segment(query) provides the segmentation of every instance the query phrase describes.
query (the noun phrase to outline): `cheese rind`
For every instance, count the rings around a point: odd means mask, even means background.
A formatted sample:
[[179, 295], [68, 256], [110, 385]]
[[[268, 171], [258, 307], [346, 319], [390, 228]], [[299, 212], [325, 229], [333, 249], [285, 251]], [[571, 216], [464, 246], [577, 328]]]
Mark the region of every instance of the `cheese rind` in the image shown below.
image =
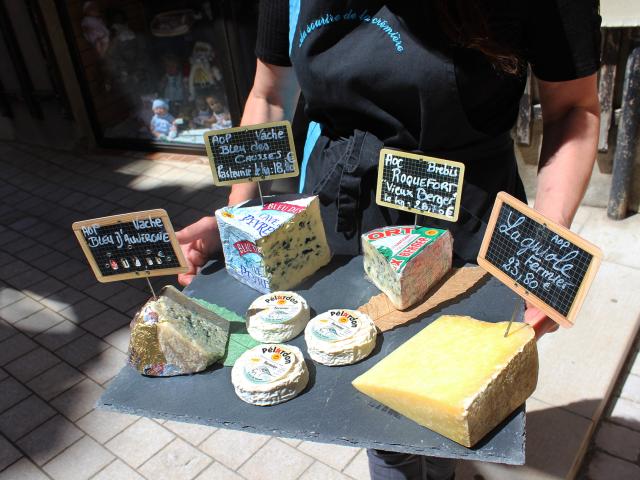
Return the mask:
[[227, 270], [234, 277], [251, 287], [263, 293], [291, 289], [330, 261], [330, 254], [321, 217], [318, 198], [314, 196], [301, 197], [297, 196], [291, 200], [286, 197], [281, 201], [265, 199], [265, 204], [251, 205], [247, 202], [234, 206], [225, 207], [215, 211], [221, 237]]
[[399, 226], [397, 227], [385, 227], [362, 234], [362, 243], [364, 258], [364, 267], [368, 277], [378, 288], [386, 294], [395, 307], [401, 310], [408, 308], [423, 298], [427, 291], [434, 285], [452, 268], [452, 238], [449, 231], [427, 227]]
[[262, 295], [252, 302], [248, 310], [246, 318], [247, 332], [256, 340], [263, 343], [276, 343], [285, 342], [294, 338], [303, 331], [310, 317], [309, 307], [304, 298], [294, 292], [284, 291]]
[[356, 310], [342, 309], [334, 309], [323, 313], [310, 320], [305, 329], [305, 339], [310, 357], [315, 361], [329, 366], [348, 365], [366, 358], [372, 351], [376, 345], [377, 331], [376, 326], [369, 316]]
[[150, 299], [136, 315], [131, 323], [131, 334], [129, 346], [129, 363], [141, 373], [150, 376], [169, 376], [194, 373], [205, 369], [224, 356], [229, 328], [226, 320], [196, 304], [172, 287], [165, 287], [157, 299]]
[[525, 401], [533, 392], [537, 383], [538, 361], [534, 331], [528, 324], [514, 324], [508, 336], [504, 337], [507, 322], [489, 323], [462, 316], [442, 316], [352, 382], [355, 388], [422, 425], [468, 447], [472, 447]]
[[298, 395], [307, 386], [309, 375], [304, 358], [300, 350], [295, 346], [276, 344], [257, 345], [240, 356], [232, 368], [231, 379], [236, 393], [240, 399], [248, 403], [261, 406], [273, 405], [287, 401]]

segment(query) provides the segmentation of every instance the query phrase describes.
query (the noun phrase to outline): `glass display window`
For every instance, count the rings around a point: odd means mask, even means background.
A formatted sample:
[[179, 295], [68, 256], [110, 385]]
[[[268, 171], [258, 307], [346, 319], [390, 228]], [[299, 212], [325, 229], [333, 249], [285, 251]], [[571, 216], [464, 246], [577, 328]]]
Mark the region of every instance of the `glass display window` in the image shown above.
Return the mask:
[[[113, 145], [173, 147], [202, 150], [204, 131], [233, 127], [239, 123], [241, 106], [244, 102], [253, 72], [247, 70], [246, 65], [254, 64], [253, 48], [255, 37], [256, 2], [231, 2], [203, 0], [158, 0], [152, 1], [116, 0], [62, 1], [59, 8], [66, 21], [67, 37], [75, 48], [76, 65], [98, 139], [104, 144]], [[228, 31], [242, 31], [242, 39]]]

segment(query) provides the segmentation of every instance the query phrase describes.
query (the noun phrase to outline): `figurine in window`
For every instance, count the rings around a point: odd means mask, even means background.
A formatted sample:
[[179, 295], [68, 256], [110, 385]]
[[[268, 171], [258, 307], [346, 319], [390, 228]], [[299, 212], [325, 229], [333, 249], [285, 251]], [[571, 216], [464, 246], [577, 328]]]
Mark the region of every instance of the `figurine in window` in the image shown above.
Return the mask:
[[222, 75], [219, 69], [212, 64], [215, 58], [212, 46], [209, 43], [197, 41], [194, 46], [190, 60], [189, 87], [189, 99], [193, 101], [198, 93], [205, 89], [209, 89], [214, 86], [222, 80]]
[[140, 43], [134, 32], [128, 27], [125, 13], [121, 10], [111, 8], [106, 10], [105, 16], [110, 32], [110, 41], [108, 53], [105, 57], [105, 65], [108, 69], [109, 77], [115, 82], [121, 85], [123, 91], [133, 91], [137, 90], [138, 84], [138, 72], [145, 70], [141, 60], [142, 54], [139, 43]]
[[208, 95], [206, 98], [206, 102], [212, 113], [210, 121], [211, 128], [216, 129], [222, 129], [231, 127], [232, 125], [229, 111], [222, 103], [217, 95]]
[[100, 7], [97, 1], [86, 1], [83, 5], [83, 12], [84, 16], [81, 21], [82, 32], [84, 37], [95, 49], [98, 53], [100, 57], [104, 57], [109, 47], [110, 33], [104, 21]]
[[185, 98], [185, 80], [182, 72], [181, 63], [178, 57], [172, 54], [168, 54], [163, 56], [164, 75], [160, 82], [160, 90], [162, 97], [168, 104], [170, 111], [176, 114], [180, 111], [180, 108]]
[[[127, 20], [126, 14], [120, 10], [113, 10], [111, 13], [110, 27], [114, 34], [113, 36], [114, 40], [122, 43], [123, 44], [136, 40], [136, 36], [129, 26]], [[107, 11], [107, 17], [109, 17], [109, 11]]]
[[166, 101], [162, 99], [155, 99], [152, 105], [152, 109], [154, 114], [150, 122], [150, 129], [152, 134], [156, 139], [163, 140], [174, 138], [177, 136], [177, 131], [176, 120], [169, 112], [169, 107]]
[[192, 117], [191, 128], [210, 128], [213, 115], [213, 112], [209, 106], [205, 97], [203, 96], [197, 96], [195, 101], [195, 105], [193, 110]]

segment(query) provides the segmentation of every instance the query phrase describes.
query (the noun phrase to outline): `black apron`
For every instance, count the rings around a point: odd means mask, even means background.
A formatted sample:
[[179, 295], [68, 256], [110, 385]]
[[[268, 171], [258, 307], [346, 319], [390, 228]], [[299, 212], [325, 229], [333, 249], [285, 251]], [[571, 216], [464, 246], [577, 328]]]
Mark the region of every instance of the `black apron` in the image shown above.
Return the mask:
[[446, 45], [428, 8], [416, 12], [414, 2], [352, 2], [302, 1], [292, 41], [291, 59], [306, 102], [306, 115], [322, 125], [322, 133], [310, 155], [302, 191], [319, 195], [327, 237], [334, 253], [352, 255], [360, 253], [360, 234], [385, 225], [414, 224], [414, 214], [378, 206], [375, 197], [379, 151], [384, 146], [462, 162], [466, 165], [459, 220], [454, 223], [422, 216], [418, 217], [418, 224], [450, 229], [454, 237], [454, 253], [460, 261], [475, 262], [496, 193], [503, 190], [525, 201], [524, 189], [517, 171], [512, 141], [508, 131], [492, 137], [477, 131], [469, 124], [458, 94], [452, 50]]

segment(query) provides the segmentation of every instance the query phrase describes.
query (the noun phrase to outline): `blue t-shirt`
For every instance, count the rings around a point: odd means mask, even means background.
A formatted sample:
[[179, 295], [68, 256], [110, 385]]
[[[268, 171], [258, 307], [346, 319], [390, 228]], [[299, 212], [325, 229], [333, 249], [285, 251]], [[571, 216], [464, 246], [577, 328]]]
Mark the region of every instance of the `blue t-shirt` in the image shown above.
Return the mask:
[[167, 113], [163, 116], [161, 116], [154, 114], [150, 122], [151, 128], [155, 133], [165, 135], [169, 134], [173, 125], [175, 118], [171, 115]]

